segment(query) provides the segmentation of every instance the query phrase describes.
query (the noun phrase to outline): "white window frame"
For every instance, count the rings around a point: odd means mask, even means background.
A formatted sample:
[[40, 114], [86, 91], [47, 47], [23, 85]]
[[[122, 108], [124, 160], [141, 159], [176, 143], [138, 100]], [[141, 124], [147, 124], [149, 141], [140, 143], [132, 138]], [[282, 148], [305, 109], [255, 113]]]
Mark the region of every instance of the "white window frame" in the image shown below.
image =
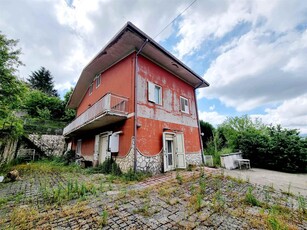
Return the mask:
[[89, 95], [91, 95], [93, 91], [93, 83], [91, 83], [91, 85], [89, 87]]
[[[148, 101], [155, 103], [155, 104], [162, 105], [162, 87], [149, 81], [148, 82]], [[158, 94], [155, 92], [157, 92], [156, 89], [159, 89]]]
[[[189, 99], [186, 98], [182, 96], [180, 96], [180, 111], [184, 113], [189, 114]], [[182, 101], [184, 101], [184, 106], [182, 106]]]
[[98, 88], [100, 86], [101, 82], [101, 77], [99, 73], [96, 77], [96, 88]]

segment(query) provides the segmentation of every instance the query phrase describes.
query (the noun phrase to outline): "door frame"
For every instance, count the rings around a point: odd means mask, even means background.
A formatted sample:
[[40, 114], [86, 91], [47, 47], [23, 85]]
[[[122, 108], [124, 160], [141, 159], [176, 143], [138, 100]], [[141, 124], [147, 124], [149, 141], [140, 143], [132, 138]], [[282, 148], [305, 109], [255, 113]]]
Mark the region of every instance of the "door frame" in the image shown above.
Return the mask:
[[[184, 136], [183, 132], [177, 132], [179, 133], [171, 132], [163, 132], [162, 136], [163, 148], [163, 171], [165, 172], [173, 170], [177, 168], [186, 168], [185, 148], [184, 141]], [[167, 140], [171, 140], [173, 144], [172, 145], [172, 157], [173, 163], [172, 167], [169, 167], [168, 162], [168, 155], [167, 148], [166, 144]], [[172, 137], [171, 139], [167, 138], [166, 139], [167, 135]], [[181, 139], [181, 143], [179, 143], [179, 137], [179, 135]], [[179, 148], [179, 144], [181, 145], [181, 148]]]
[[109, 143], [110, 139], [109, 139], [112, 134], [111, 130], [106, 132], [101, 133], [97, 136], [99, 137], [98, 140], [98, 164], [102, 164], [104, 162], [101, 162], [101, 146], [102, 142], [101, 144], [102, 139], [106, 137], [107, 139], [107, 146], [106, 151], [105, 155], [106, 153], [106, 158], [108, 157], [109, 147]]
[[[171, 132], [163, 132], [163, 151], [163, 171], [165, 172], [173, 170], [176, 168], [175, 150], [175, 133]], [[168, 157], [169, 153], [167, 152], [167, 148], [166, 141], [168, 141], [168, 140], [172, 141], [172, 163], [173, 161], [172, 167], [169, 167], [168, 162]], [[165, 137], [168, 135], [172, 136], [172, 138], [170, 139]]]

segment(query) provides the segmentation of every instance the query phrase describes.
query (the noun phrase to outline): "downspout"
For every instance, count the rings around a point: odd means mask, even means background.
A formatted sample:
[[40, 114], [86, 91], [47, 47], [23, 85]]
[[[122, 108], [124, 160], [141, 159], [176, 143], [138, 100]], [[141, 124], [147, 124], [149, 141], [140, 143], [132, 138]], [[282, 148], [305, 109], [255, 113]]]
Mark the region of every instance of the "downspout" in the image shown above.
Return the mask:
[[149, 40], [148, 38], [147, 38], [142, 45], [136, 54], [135, 59], [135, 64], [134, 75], [135, 73], [134, 79], [135, 83], [134, 96], [134, 118], [135, 116], [134, 123], [134, 172], [136, 172], [137, 166], [137, 123], [138, 125], [137, 118], [137, 97], [138, 89], [137, 85], [138, 79], [137, 80], [138, 62], [138, 56], [141, 52], [142, 50]]
[[203, 144], [201, 136], [201, 132], [200, 123], [198, 112], [198, 108], [196, 94], [196, 90], [199, 86], [203, 84], [203, 82], [199, 84], [194, 90], [195, 103], [196, 107], [196, 113], [198, 126], [199, 134], [199, 138], [201, 146], [201, 152], [202, 164], [205, 164], [204, 156], [203, 151], [204, 151], [203, 148]]

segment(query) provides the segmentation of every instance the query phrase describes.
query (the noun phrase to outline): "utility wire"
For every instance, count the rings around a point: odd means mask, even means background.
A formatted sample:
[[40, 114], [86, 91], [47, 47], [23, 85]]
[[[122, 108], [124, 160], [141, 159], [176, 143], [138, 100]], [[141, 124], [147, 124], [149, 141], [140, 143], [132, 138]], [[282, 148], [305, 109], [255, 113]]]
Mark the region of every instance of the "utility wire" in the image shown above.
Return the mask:
[[192, 2], [179, 14], [168, 24], [154, 37], [154, 39], [158, 36], [170, 25], [179, 17], [187, 10], [198, 0], [195, 0]]

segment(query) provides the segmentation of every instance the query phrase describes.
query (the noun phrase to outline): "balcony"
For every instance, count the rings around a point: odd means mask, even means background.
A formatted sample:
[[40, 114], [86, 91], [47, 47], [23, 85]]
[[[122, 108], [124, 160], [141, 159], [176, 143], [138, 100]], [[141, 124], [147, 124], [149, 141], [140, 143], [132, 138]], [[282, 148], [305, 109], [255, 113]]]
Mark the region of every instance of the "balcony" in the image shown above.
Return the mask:
[[63, 135], [66, 136], [80, 131], [84, 131], [93, 129], [114, 123], [123, 120], [127, 119], [128, 109], [128, 99], [123, 97], [118, 96], [110, 93], [108, 93], [99, 100], [64, 128]]

